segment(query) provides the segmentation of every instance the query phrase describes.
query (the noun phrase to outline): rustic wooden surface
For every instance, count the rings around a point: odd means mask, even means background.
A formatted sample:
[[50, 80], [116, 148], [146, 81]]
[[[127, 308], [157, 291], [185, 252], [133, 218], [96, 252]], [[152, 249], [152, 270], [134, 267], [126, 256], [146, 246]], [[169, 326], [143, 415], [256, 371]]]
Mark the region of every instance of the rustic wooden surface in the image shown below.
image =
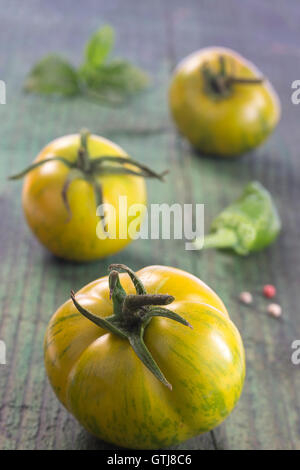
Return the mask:
[[[0, 337], [7, 345], [7, 365], [0, 365], [0, 449], [110, 449], [114, 447], [97, 440], [85, 432], [57, 401], [46, 379], [43, 364], [42, 342], [46, 325], [53, 312], [67, 297], [69, 292], [104, 274], [110, 262], [124, 262], [135, 269], [155, 263], [177, 266], [196, 274], [215, 289], [224, 300], [244, 339], [247, 357], [247, 377], [242, 398], [233, 413], [218, 429], [180, 445], [180, 449], [300, 449], [300, 367], [291, 364], [291, 342], [300, 338], [299, 303], [300, 260], [299, 253], [300, 140], [299, 123], [300, 106], [291, 105], [291, 81], [299, 78], [299, 1], [249, 0], [242, 2], [238, 0], [153, 0], [146, 2], [135, 0], [103, 2], [89, 0], [84, 2], [34, 0], [23, 2], [1, 0], [0, 59], [0, 78], [7, 83], [7, 105], [0, 105], [0, 205], [1, 221], [0, 246]], [[137, 241], [120, 254], [96, 263], [76, 266], [56, 260], [45, 251], [32, 236], [23, 219], [20, 197], [21, 183], [8, 183], [5, 177], [30, 163], [41, 147], [57, 136], [76, 131], [83, 126], [114, 140], [135, 157], [159, 170], [172, 167], [166, 184], [152, 182], [148, 185], [150, 202], [197, 202], [205, 204], [206, 228], [214, 215], [239, 194], [246, 181], [257, 179], [272, 191], [282, 217], [284, 229], [278, 242], [264, 252], [245, 259], [214, 251], [202, 253], [186, 252], [181, 241]], [[177, 135], [169, 117], [166, 96], [170, 74], [177, 61], [195, 49], [210, 45], [222, 45], [234, 48], [257, 64], [272, 81], [282, 100], [283, 118], [276, 132], [266, 144], [254, 153], [234, 162], [217, 161], [196, 155]], [[101, 107], [78, 99], [72, 101], [48, 99], [24, 95], [21, 90], [25, 74], [36, 60], [50, 51], [59, 51], [77, 63], [80, 59], [83, 45], [90, 33], [108, 21], [118, 31], [117, 52], [149, 70], [153, 78], [152, 89], [126, 107], [118, 110]], [[284, 313], [282, 320], [274, 320], [265, 314], [266, 302], [260, 294], [262, 284], [273, 282], [278, 287], [278, 298]], [[241, 290], [250, 290], [255, 296], [255, 309], [242, 307], [236, 299]]]

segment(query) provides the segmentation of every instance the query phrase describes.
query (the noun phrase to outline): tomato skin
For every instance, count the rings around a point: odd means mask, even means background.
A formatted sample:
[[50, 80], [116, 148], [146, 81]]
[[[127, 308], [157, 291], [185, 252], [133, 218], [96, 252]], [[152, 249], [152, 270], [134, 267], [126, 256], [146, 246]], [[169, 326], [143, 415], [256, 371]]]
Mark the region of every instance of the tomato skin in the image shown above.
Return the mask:
[[[25, 216], [29, 226], [41, 243], [55, 255], [61, 258], [74, 261], [88, 261], [104, 257], [119, 251], [133, 240], [128, 235], [123, 239], [119, 238], [102, 240], [97, 237], [96, 230], [100, 220], [96, 213], [96, 203], [92, 184], [82, 179], [73, 180], [68, 190], [68, 198], [73, 216], [68, 221], [68, 214], [62, 198], [62, 189], [69, 170], [62, 162], [53, 161], [36, 168], [26, 175], [23, 188], [22, 200]], [[119, 211], [119, 196], [127, 196], [128, 207], [134, 203], [146, 205], [146, 186], [143, 178], [130, 175], [100, 175], [97, 180], [102, 184], [103, 202], [108, 203], [115, 207], [116, 213], [117, 229], [120, 219], [124, 221], [127, 217], [126, 211]], [[65, 136], [54, 140], [41, 151], [35, 161], [39, 161], [54, 156], [62, 156], [73, 162], [76, 160], [79, 147], [79, 134]], [[100, 136], [90, 135], [88, 142], [88, 148], [91, 158], [104, 155], [119, 156], [126, 156], [125, 151], [112, 142]]]
[[185, 58], [175, 69], [171, 82], [169, 92], [169, 102], [171, 113], [179, 130], [190, 142], [193, 146], [203, 153], [225, 157], [238, 156], [260, 145], [276, 127], [280, 117], [280, 103], [277, 94], [269, 81], [265, 79], [262, 84], [233, 84], [232, 93], [227, 96], [217, 98], [207, 93], [201, 67], [206, 63], [215, 70], [217, 70], [220, 56], [223, 56], [227, 64], [234, 64], [235, 76], [248, 78], [261, 77], [262, 75], [254, 65], [230, 49], [217, 47], [209, 47], [198, 51]]
[[[166, 318], [153, 317], [145, 332], [144, 341], [156, 361], [174, 388], [172, 392], [155, 378], [135, 354], [128, 341], [105, 331], [81, 315], [70, 300], [60, 307], [49, 322], [45, 337], [45, 366], [51, 384], [58, 398], [86, 429], [101, 439], [123, 447], [146, 449], [152, 449], [170, 446], [213, 428], [226, 418], [235, 405], [241, 393], [245, 375], [245, 359], [243, 345], [238, 331], [231, 321], [223, 302], [211, 289], [196, 277], [178, 269], [164, 266], [149, 266], [136, 273], [149, 293], [167, 293], [176, 297], [170, 308], [192, 324], [193, 330]], [[109, 298], [108, 277], [103, 277], [82, 288], [76, 295], [80, 304], [95, 314], [104, 317], [112, 315], [112, 306]], [[127, 274], [120, 274], [121, 283], [128, 294], [134, 294], [135, 290]]]

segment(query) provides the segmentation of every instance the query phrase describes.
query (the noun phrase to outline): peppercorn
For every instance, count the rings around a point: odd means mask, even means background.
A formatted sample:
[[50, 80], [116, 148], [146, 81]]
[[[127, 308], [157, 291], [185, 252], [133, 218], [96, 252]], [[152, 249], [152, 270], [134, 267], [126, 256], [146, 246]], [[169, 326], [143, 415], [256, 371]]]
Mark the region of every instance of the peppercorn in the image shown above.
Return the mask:
[[275, 286], [271, 285], [272, 284], [268, 284], [263, 287], [263, 295], [268, 298], [273, 298], [276, 294], [276, 290]]
[[243, 293], [242, 291], [239, 297], [240, 301], [246, 304], [251, 304], [253, 302], [253, 298], [251, 293], [249, 292], [244, 291]]
[[268, 305], [267, 312], [272, 316], [277, 318], [281, 316], [282, 314], [282, 310], [280, 305], [278, 304], [273, 303]]

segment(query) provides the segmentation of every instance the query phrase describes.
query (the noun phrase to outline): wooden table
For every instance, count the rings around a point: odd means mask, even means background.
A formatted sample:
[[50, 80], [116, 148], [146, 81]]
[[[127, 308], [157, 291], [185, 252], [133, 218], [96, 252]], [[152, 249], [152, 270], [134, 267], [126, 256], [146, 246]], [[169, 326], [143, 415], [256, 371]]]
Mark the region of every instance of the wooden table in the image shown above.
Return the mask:
[[[0, 105], [1, 126], [0, 131], [0, 205], [1, 221], [0, 244], [0, 339], [6, 342], [8, 364], [0, 366], [0, 449], [113, 449], [109, 444], [98, 441], [85, 432], [57, 401], [47, 381], [43, 364], [43, 335], [50, 316], [68, 296], [71, 288], [76, 289], [106, 273], [110, 262], [124, 262], [135, 269], [156, 263], [176, 266], [194, 273], [215, 289], [224, 301], [244, 340], [247, 357], [247, 377], [242, 398], [231, 416], [218, 429], [179, 445], [178, 449], [300, 449], [300, 367], [291, 363], [291, 341], [300, 338], [299, 283], [300, 279], [299, 234], [300, 225], [299, 198], [300, 158], [299, 106], [291, 104], [291, 82], [299, 78], [299, 5], [297, 0], [249, 0], [242, 2], [235, 0], [172, 0], [144, 2], [137, 0], [102, 2], [90, 0], [75, 2], [70, 0], [46, 2], [41, 0], [22, 2], [1, 0], [0, 77], [7, 84], [7, 105]], [[169, 167], [171, 171], [166, 183], [152, 182], [148, 184], [150, 202], [205, 203], [206, 230], [213, 216], [238, 195], [249, 180], [259, 180], [273, 193], [283, 221], [283, 232], [278, 242], [261, 253], [245, 258], [214, 251], [202, 253], [185, 251], [182, 241], [136, 241], [119, 255], [91, 264], [74, 265], [54, 259], [34, 239], [24, 221], [21, 206], [21, 183], [7, 182], [6, 176], [25, 167], [47, 142], [60, 135], [75, 132], [84, 126], [117, 142], [135, 158], [152, 165], [158, 171]], [[224, 45], [237, 50], [255, 63], [272, 81], [282, 100], [282, 120], [276, 132], [264, 146], [236, 161], [221, 161], [198, 156], [177, 134], [168, 115], [167, 90], [171, 72], [177, 61], [198, 48], [209, 45]], [[82, 54], [83, 44], [91, 33], [106, 22], [115, 26], [118, 36], [116, 51], [148, 70], [153, 78], [152, 88], [129, 105], [120, 109], [101, 107], [81, 99], [67, 100], [46, 99], [23, 94], [22, 85], [25, 75], [36, 60], [51, 51], [58, 51], [78, 64]], [[283, 318], [277, 321], [266, 314], [267, 301], [260, 295], [264, 283], [274, 283], [278, 290], [278, 301], [283, 309]], [[241, 290], [251, 290], [256, 301], [253, 308], [242, 307], [237, 298]]]

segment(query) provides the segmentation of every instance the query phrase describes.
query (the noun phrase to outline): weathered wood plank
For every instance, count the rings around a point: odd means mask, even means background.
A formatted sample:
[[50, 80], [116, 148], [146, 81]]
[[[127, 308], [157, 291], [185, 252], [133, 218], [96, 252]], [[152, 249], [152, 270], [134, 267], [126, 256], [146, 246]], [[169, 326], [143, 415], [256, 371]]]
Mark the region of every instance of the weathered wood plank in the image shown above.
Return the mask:
[[[295, 60], [298, 56], [297, 1], [288, 0], [283, 8], [281, 1], [245, 1], [242, 8], [237, 0], [209, 0], [182, 2], [178, 0], [146, 2], [136, 0], [107, 2], [87, 1], [83, 10], [78, 2], [17, 2], [13, 0], [0, 9], [3, 13], [0, 47], [3, 68], [0, 73], [7, 84], [7, 105], [0, 107], [0, 207], [2, 219], [0, 229], [0, 336], [7, 344], [7, 366], [0, 365], [0, 449], [109, 449], [113, 447], [88, 435], [58, 403], [45, 377], [42, 346], [45, 327], [52, 313], [66, 298], [71, 288], [75, 289], [104, 274], [111, 262], [125, 262], [136, 269], [148, 264], [161, 263], [180, 267], [196, 274], [215, 289], [224, 300], [244, 339], [247, 357], [247, 378], [243, 395], [233, 414], [212, 433], [197, 437], [177, 447], [181, 449], [266, 449], [300, 449], [300, 370], [290, 362], [291, 342], [300, 337], [299, 312], [299, 282], [300, 278], [299, 239], [300, 216], [298, 211], [300, 162], [298, 156], [300, 143], [298, 108], [290, 103], [290, 81], [299, 78]], [[23, 220], [20, 199], [21, 183], [9, 183], [4, 179], [30, 162], [42, 146], [55, 137], [75, 131], [83, 126], [116, 141], [134, 157], [160, 170], [170, 167], [171, 172], [164, 185], [153, 181], [148, 184], [150, 202], [205, 203], [206, 228], [214, 215], [239, 194], [244, 184], [251, 179], [259, 179], [274, 195], [283, 219], [284, 231], [279, 241], [263, 253], [244, 259], [214, 251], [201, 254], [185, 251], [182, 241], [137, 241], [117, 256], [89, 265], [74, 265], [56, 260], [44, 251], [31, 235]], [[171, 70], [179, 59], [195, 49], [212, 44], [220, 44], [235, 48], [255, 62], [272, 79], [282, 99], [284, 117], [278, 130], [265, 146], [252, 154], [234, 162], [224, 162], [199, 156], [177, 135], [169, 117], [166, 95]], [[155, 80], [152, 89], [128, 106], [117, 110], [98, 106], [81, 100], [56, 100], [22, 95], [21, 87], [23, 78], [33, 62], [51, 50], [61, 51], [78, 63], [84, 41], [102, 22], [111, 22], [118, 32], [117, 52], [150, 70]], [[265, 314], [266, 302], [260, 295], [262, 284], [273, 282], [278, 287], [278, 298], [284, 310], [284, 318], [278, 322]], [[245, 289], [255, 294], [255, 309], [243, 308], [237, 301], [238, 292]], [[67, 14], [69, 27], [62, 27]]]

